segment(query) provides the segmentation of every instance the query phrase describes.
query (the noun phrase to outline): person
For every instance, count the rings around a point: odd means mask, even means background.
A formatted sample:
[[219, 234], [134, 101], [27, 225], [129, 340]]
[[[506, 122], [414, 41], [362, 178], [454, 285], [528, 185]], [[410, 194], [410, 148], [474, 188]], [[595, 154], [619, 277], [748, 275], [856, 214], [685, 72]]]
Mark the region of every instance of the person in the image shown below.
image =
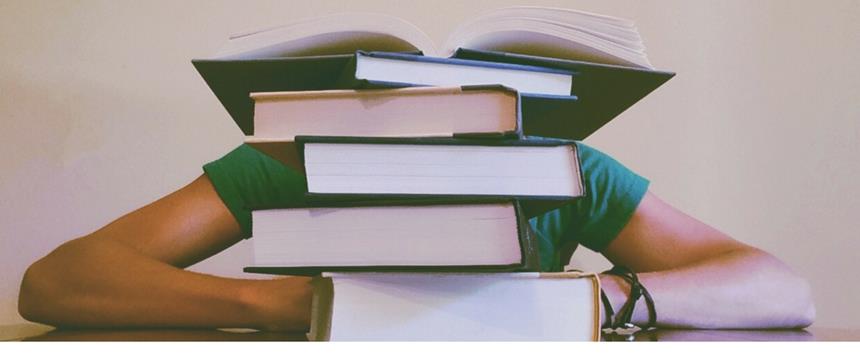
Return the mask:
[[[95, 327], [246, 327], [267, 330], [307, 330], [309, 325], [312, 293], [308, 278], [287, 276], [273, 279], [245, 279], [225, 278], [183, 270], [190, 266], [250, 236], [250, 207], [271, 206], [303, 200], [304, 176], [244, 144], [223, 157], [204, 166], [204, 173], [181, 189], [121, 217], [89, 235], [66, 242], [28, 268], [22, 281], [18, 309], [23, 318], [56, 326]], [[529, 221], [539, 238], [542, 270], [560, 271], [579, 244], [601, 253], [615, 265], [622, 265], [639, 274], [639, 280], [653, 298], [659, 327], [757, 329], [807, 327], [815, 315], [809, 285], [780, 260], [761, 250], [738, 241], [667, 204], [647, 189], [650, 182], [600, 151], [579, 142], [582, 170], [588, 195]], [[600, 277], [609, 305], [617, 310], [625, 303], [631, 290], [630, 284], [619, 276], [604, 274]], [[648, 322], [648, 305], [636, 305], [629, 320], [642, 326]]]

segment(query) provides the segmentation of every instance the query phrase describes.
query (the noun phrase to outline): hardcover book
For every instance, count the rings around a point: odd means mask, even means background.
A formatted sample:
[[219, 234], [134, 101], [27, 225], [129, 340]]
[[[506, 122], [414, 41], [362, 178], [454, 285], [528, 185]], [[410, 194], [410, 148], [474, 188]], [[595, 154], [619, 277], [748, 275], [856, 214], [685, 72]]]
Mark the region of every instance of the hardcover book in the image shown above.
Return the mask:
[[254, 257], [252, 266], [244, 268], [246, 272], [295, 275], [311, 275], [326, 271], [539, 271], [538, 244], [530, 233], [530, 227], [516, 201], [499, 202], [473, 201], [448, 202], [440, 200], [435, 203], [416, 204], [409, 201], [380, 203], [380, 206], [355, 206], [265, 209], [252, 211], [252, 242]]
[[529, 134], [522, 131], [519, 95], [515, 90], [500, 86], [456, 86], [452, 87], [418, 87], [378, 90], [345, 90], [274, 92], [252, 93], [251, 97], [254, 101], [254, 136], [249, 136], [248, 141], [290, 141], [300, 135], [323, 136], [412, 137], [434, 136], [443, 137], [463, 136], [500, 137], [516, 138]]
[[311, 327], [308, 337], [312, 340], [335, 341], [596, 341], [600, 339], [599, 318], [599, 283], [596, 275], [577, 273], [325, 273], [314, 280]]
[[[560, 127], [547, 116], [532, 116], [524, 119], [521, 114], [522, 98], [514, 89], [498, 85], [483, 86], [417, 87], [389, 89], [258, 92], [249, 94], [254, 103], [254, 115], [253, 119], [254, 135], [248, 137], [248, 141], [288, 141], [299, 135], [324, 136], [413, 137], [433, 136], [448, 137], [501, 137], [516, 138], [524, 136], [541, 136], [566, 137], [560, 134], [574, 127]], [[554, 107], [545, 105], [546, 110]]]
[[426, 56], [420, 54], [373, 51], [357, 51], [345, 69], [338, 85], [349, 88], [376, 88], [414, 86], [450, 86], [459, 85], [476, 86], [497, 84], [512, 88], [522, 93], [525, 98], [538, 97], [548, 97], [556, 100], [571, 101], [576, 99], [571, 93], [573, 74], [568, 71], [549, 67], [455, 58], [445, 58]]
[[[395, 72], [396, 64], [449, 65], [442, 67], [467, 69], [465, 77], [476, 72], [484, 76], [475, 82], [464, 83], [458, 71], [449, 85], [480, 84], [497, 84], [508, 76], [527, 75], [519, 84], [549, 86], [553, 90], [523, 90], [522, 112], [525, 130], [537, 136], [577, 139], [585, 138], [672, 77], [673, 73], [653, 69], [645, 55], [641, 39], [631, 21], [570, 10], [542, 8], [511, 8], [494, 11], [470, 21], [452, 34], [445, 46], [438, 50], [425, 34], [407, 22], [388, 16], [372, 14], [341, 14], [233, 36], [213, 58], [192, 60], [195, 67], [238, 125], [246, 135], [254, 135], [252, 92], [301, 91], [420, 85], [416, 79], [376, 80], [355, 76], [359, 58], [388, 60], [371, 73]], [[420, 75], [431, 72], [426, 66], [420, 71], [405, 71]], [[487, 78], [484, 70], [501, 70]], [[436, 72], [434, 77], [447, 78]]]
[[371, 203], [381, 200], [404, 199], [449, 199], [476, 198], [501, 200], [522, 199], [525, 213], [529, 218], [562, 205], [585, 194], [576, 142], [556, 139], [538, 138], [504, 139], [442, 138], [321, 137], [298, 136], [294, 142], [247, 142], [253, 146], [306, 176], [308, 201], [313, 203], [338, 202]]

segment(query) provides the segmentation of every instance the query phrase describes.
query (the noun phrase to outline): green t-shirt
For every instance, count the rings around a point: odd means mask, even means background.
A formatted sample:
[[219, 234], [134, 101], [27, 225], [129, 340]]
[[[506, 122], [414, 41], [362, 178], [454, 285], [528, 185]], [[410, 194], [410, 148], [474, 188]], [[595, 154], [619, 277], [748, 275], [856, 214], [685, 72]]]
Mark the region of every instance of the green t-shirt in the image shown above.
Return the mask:
[[[609, 156], [584, 144], [578, 143], [579, 153], [587, 195], [560, 208], [529, 220], [533, 230], [538, 237], [542, 271], [560, 271], [566, 265], [579, 243], [599, 253], [615, 238], [630, 218], [647, 190], [649, 181], [633, 172]], [[206, 164], [203, 168], [218, 194], [239, 223], [244, 237], [251, 237], [251, 208], [284, 206], [301, 204], [304, 199], [305, 176], [247, 145], [241, 145], [220, 159]]]

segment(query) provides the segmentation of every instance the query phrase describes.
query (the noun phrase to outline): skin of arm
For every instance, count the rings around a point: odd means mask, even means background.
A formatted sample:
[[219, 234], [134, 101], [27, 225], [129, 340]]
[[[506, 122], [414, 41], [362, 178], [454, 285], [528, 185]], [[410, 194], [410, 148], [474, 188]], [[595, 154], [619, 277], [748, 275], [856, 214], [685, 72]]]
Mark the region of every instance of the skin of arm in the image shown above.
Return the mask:
[[246, 327], [273, 330], [306, 330], [309, 322], [311, 292], [308, 279], [296, 277], [270, 280], [229, 279], [187, 271], [182, 269], [241, 241], [241, 231], [237, 222], [218, 196], [207, 176], [203, 175], [181, 189], [118, 219], [92, 234], [67, 242], [30, 266], [24, 275], [19, 296], [19, 312], [26, 319], [56, 326], [93, 327]]
[[[239, 225], [218, 196], [208, 178], [204, 174], [182, 189], [122, 217], [91, 234], [65, 243], [32, 265], [25, 273], [19, 297], [19, 311], [25, 319], [57, 326], [95, 327], [247, 327], [269, 330], [305, 331], [309, 327], [311, 291], [308, 278], [297, 277], [257, 280], [231, 279], [190, 272], [182, 269], [232, 245], [241, 239]], [[808, 285], [780, 261], [762, 251], [740, 243], [668, 205], [648, 192], [630, 221], [603, 254], [613, 262], [643, 273], [639, 277], [655, 299], [659, 326], [698, 328], [783, 328], [807, 326], [813, 320], [814, 313]], [[621, 307], [629, 289], [619, 278], [601, 276], [603, 286], [614, 307]], [[648, 317], [643, 304], [634, 311], [634, 323], [643, 323]]]
[[[631, 219], [603, 253], [613, 264], [626, 266], [637, 273], [641, 282], [651, 294], [655, 302], [659, 327], [680, 328], [731, 329], [799, 328], [808, 326], [814, 321], [815, 311], [809, 284], [778, 259], [762, 250], [741, 243], [667, 204], [649, 192], [642, 200]], [[629, 292], [629, 284], [615, 276], [601, 275], [601, 284], [616, 311], [623, 305]], [[641, 298], [633, 313], [633, 324], [646, 325], [648, 318], [646, 306]]]

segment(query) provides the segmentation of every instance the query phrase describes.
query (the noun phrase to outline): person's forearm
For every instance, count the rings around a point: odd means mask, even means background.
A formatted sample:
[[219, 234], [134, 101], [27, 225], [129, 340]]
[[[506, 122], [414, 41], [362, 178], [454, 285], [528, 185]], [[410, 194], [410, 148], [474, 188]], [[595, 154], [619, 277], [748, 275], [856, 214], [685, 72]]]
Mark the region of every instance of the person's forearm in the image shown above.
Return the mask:
[[58, 326], [101, 327], [115, 326], [160, 327], [245, 327], [287, 330], [306, 330], [309, 319], [310, 290], [307, 279], [298, 278], [279, 280], [245, 280], [223, 278], [181, 270], [143, 255], [128, 246], [108, 241], [94, 242], [87, 239], [78, 239], [65, 244], [46, 257], [32, 265], [25, 275], [20, 292], [19, 310], [26, 319]]
[[[672, 270], [643, 273], [639, 273], [640, 280], [654, 298], [658, 320], [657, 325], [661, 327], [694, 328], [723, 328], [750, 329], [804, 327], [812, 323], [815, 313], [808, 284], [777, 259], [761, 250], [750, 248], [725, 253], [716, 257]], [[601, 282], [616, 311], [624, 304], [630, 287], [617, 277], [601, 275]], [[640, 299], [633, 316], [634, 324], [641, 325], [647, 323], [648, 317], [644, 299]]]

